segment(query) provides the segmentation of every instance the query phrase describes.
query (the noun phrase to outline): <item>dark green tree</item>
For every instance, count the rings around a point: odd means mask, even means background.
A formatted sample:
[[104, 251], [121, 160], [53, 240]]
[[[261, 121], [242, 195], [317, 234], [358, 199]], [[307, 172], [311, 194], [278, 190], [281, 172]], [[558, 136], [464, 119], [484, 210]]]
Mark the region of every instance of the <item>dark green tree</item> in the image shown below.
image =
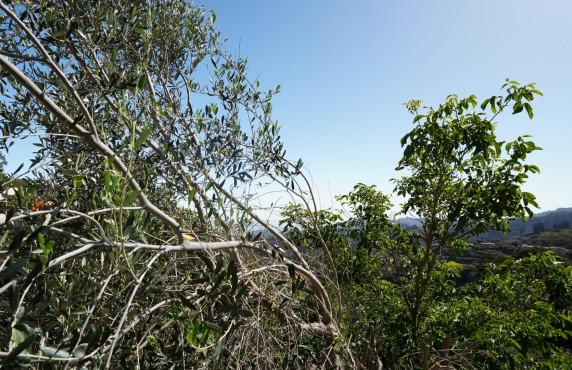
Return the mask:
[[532, 226], [533, 232], [533, 233], [538, 234], [539, 234], [545, 231], [545, 226], [543, 222], [534, 222]]
[[[424, 303], [429, 301], [427, 285], [431, 279], [431, 274], [439, 262], [443, 249], [447, 248], [453, 252], [463, 251], [466, 238], [491, 230], [508, 231], [508, 218], [515, 217], [527, 218], [533, 215], [529, 205], [537, 206], [534, 195], [521, 190], [529, 173], [538, 173], [538, 167], [524, 163], [529, 153], [541, 149], [523, 136], [507, 143], [497, 140], [495, 133], [495, 118], [508, 109], [515, 115], [525, 110], [532, 119], [533, 113], [530, 103], [540, 92], [531, 84], [521, 87], [518, 83], [508, 80], [503, 86], [506, 96], [493, 96], [478, 104], [475, 95], [461, 100], [455, 95], [448, 96], [445, 103], [436, 108], [421, 108], [421, 101], [413, 100], [406, 104], [407, 108], [414, 116], [415, 128], [401, 139], [401, 143], [405, 150], [396, 170], [406, 170], [408, 175], [395, 180], [397, 194], [406, 198], [402, 214], [412, 213], [422, 221], [419, 231], [421, 238], [421, 259], [414, 262], [415, 275], [414, 284], [409, 302], [413, 337], [419, 336]], [[486, 110], [491, 112], [491, 116], [486, 115]]]
[[554, 224], [553, 228], [558, 230], [561, 229], [566, 229], [570, 228], [570, 223], [566, 220], [563, 221], [555, 224]]

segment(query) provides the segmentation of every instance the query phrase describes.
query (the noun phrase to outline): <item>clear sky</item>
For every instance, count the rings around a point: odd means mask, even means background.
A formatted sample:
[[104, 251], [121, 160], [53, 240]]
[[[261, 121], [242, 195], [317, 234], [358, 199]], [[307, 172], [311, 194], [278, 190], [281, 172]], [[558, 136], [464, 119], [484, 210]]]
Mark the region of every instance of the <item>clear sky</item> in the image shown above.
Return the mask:
[[282, 84], [282, 92], [274, 97], [274, 116], [282, 126], [282, 133], [290, 158], [302, 158], [312, 175], [324, 206], [328, 206], [332, 195], [347, 193], [357, 183], [375, 184], [387, 193], [394, 189], [390, 179], [399, 175], [394, 170], [402, 153], [398, 140], [412, 128], [411, 117], [401, 104], [411, 99], [423, 99], [426, 105], [439, 105], [450, 92], [462, 96], [474, 94], [481, 100], [497, 94], [506, 77], [524, 83], [535, 82], [544, 95], [534, 101], [535, 118], [531, 121], [524, 115], [499, 117], [497, 135], [503, 139], [514, 139], [517, 135], [531, 134], [535, 143], [545, 149], [528, 157], [530, 163], [539, 165], [542, 173], [532, 176], [524, 189], [537, 195], [541, 211], [571, 206], [572, 164], [571, 160], [572, 120], [568, 110], [572, 101], [572, 1], [491, 0], [469, 1], [450, 0], [418, 1], [377, 0], [357, 1], [316, 0], [309, 1], [226, 0], [204, 0], [195, 2], [215, 11], [220, 32], [228, 38], [227, 50], [248, 58], [250, 76], [259, 77], [264, 87]]

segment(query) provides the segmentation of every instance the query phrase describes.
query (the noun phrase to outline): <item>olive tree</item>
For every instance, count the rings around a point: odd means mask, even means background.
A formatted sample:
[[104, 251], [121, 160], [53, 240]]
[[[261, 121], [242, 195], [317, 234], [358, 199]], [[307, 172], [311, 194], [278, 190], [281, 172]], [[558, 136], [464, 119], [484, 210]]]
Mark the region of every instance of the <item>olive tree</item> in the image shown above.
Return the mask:
[[25, 366], [47, 361], [69, 366], [201, 367], [225, 364], [269, 368], [305, 362], [340, 365], [340, 334], [334, 312], [340, 301], [332, 302], [326, 289], [296, 245], [268, 222], [266, 213], [258, 213], [256, 198], [268, 185], [279, 188], [315, 211], [310, 187], [301, 170], [302, 161], [288, 161], [270, 100], [280, 87], [262, 91], [259, 81], [247, 78], [247, 61], [226, 53], [212, 13], [181, 0], [139, 2], [100, 0], [30, 1], [0, 2], [0, 117], [3, 147], [11, 151], [21, 138], [35, 137], [38, 149], [30, 165], [3, 182], [0, 280], [1, 308], [0, 360], [4, 365]]

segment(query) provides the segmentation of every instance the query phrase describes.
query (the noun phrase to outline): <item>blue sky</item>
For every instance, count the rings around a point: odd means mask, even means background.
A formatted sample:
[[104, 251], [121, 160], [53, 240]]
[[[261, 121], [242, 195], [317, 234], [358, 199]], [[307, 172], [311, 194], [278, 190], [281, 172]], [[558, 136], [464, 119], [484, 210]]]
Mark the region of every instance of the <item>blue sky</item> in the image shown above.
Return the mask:
[[390, 179], [398, 175], [394, 170], [402, 152], [398, 140], [412, 128], [410, 115], [401, 104], [411, 99], [422, 99], [426, 105], [438, 105], [450, 92], [462, 96], [475, 94], [482, 100], [498, 93], [506, 77], [524, 83], [535, 82], [544, 95], [534, 101], [535, 117], [531, 122], [525, 115], [499, 117], [497, 135], [503, 139], [514, 139], [517, 135], [531, 134], [535, 143], [545, 149], [528, 157], [530, 162], [539, 165], [542, 173], [532, 176], [524, 189], [536, 195], [542, 210], [571, 206], [572, 165], [571, 161], [572, 123], [568, 110], [572, 97], [572, 1], [555, 1], [457, 1], [332, 1], [205, 0], [195, 2], [215, 11], [220, 32], [228, 38], [227, 50], [248, 58], [250, 76], [260, 78], [264, 87], [282, 84], [282, 92], [274, 97], [274, 117], [282, 126], [282, 133], [290, 158], [302, 158], [313, 177], [323, 205], [328, 206], [332, 195], [346, 193], [357, 183], [375, 184], [387, 193], [394, 189]]
[[[249, 76], [259, 78], [264, 89], [278, 84], [282, 85], [281, 93], [274, 97], [274, 117], [282, 126], [282, 134], [290, 159], [302, 158], [315, 183], [323, 207], [331, 206], [333, 195], [348, 193], [356, 183], [375, 184], [387, 194], [394, 190], [390, 179], [399, 175], [394, 170], [403, 152], [398, 142], [412, 127], [412, 117], [401, 104], [411, 99], [423, 99], [426, 105], [439, 105], [451, 92], [462, 96], [475, 94], [482, 100], [498, 93], [506, 77], [525, 83], [535, 82], [544, 95], [534, 101], [535, 117], [531, 122], [525, 115], [499, 117], [497, 134], [501, 139], [510, 140], [524, 134], [531, 134], [535, 143], [545, 149], [530, 156], [529, 162], [540, 166], [541, 174], [532, 176], [524, 189], [536, 194], [542, 211], [572, 206], [570, 191], [572, 180], [571, 146], [572, 140], [572, 120], [568, 112], [572, 97], [572, 0], [467, 1], [452, 0], [414, 1], [336, 1], [203, 0], [195, 3], [216, 11], [219, 30], [227, 39], [227, 51], [249, 58]], [[15, 170], [22, 160], [22, 151], [12, 150], [8, 156], [7, 170]]]

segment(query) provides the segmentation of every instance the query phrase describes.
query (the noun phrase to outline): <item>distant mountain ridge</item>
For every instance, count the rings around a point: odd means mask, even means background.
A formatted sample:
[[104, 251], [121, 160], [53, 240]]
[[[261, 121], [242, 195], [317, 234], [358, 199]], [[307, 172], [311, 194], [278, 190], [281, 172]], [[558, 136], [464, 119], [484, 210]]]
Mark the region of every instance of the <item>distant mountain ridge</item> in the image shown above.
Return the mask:
[[538, 217], [540, 216], [543, 216], [554, 213], [563, 212], [572, 212], [572, 207], [560, 207], [562, 208], [557, 208], [556, 210], [552, 210], [541, 212], [534, 215]]
[[[546, 230], [552, 229], [555, 225], [567, 222], [572, 226], [572, 207], [563, 207], [555, 210], [552, 210], [536, 213], [534, 218], [525, 222], [521, 219], [517, 218], [509, 225], [509, 230], [508, 235], [515, 235], [533, 233], [533, 224], [541, 222]], [[407, 229], [413, 229], [421, 224], [419, 220], [411, 217], [406, 217], [395, 220]], [[504, 233], [496, 231], [492, 231], [479, 235], [478, 239], [488, 239], [501, 237]]]

